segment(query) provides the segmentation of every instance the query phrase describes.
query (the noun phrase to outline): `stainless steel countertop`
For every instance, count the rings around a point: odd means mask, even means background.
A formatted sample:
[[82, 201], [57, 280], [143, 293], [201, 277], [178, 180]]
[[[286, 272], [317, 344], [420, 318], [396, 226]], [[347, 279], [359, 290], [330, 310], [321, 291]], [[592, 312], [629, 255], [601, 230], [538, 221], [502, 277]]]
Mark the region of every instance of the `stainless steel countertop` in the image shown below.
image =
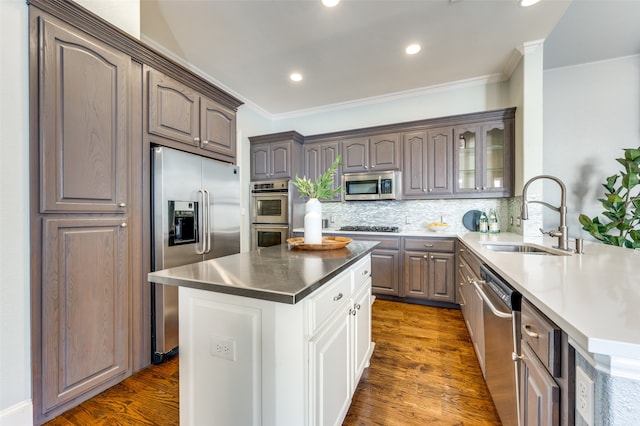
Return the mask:
[[344, 248], [335, 250], [313, 251], [294, 249], [287, 244], [275, 246], [154, 272], [148, 274], [148, 280], [155, 283], [186, 287], [290, 304], [297, 303], [370, 252], [379, 243], [375, 241], [354, 241]]

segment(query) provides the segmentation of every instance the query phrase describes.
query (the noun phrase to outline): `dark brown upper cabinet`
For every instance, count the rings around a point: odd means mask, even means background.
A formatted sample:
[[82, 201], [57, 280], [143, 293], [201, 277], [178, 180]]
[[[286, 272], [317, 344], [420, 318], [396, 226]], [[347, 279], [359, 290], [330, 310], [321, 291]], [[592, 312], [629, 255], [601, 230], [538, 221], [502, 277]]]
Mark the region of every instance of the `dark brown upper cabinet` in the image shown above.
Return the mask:
[[251, 148], [250, 149], [250, 173], [252, 181], [282, 179], [290, 179], [302, 173], [302, 136], [296, 132], [285, 132], [281, 133], [263, 136], [250, 137]]
[[393, 133], [391, 134], [377, 135], [343, 140], [341, 144], [342, 146], [343, 164], [342, 169], [343, 173], [364, 172], [374, 172], [380, 170], [396, 170], [401, 168], [401, 137], [400, 133]]
[[153, 141], [159, 143], [225, 161], [235, 163], [236, 159], [236, 116], [235, 111], [224, 107], [189, 87], [153, 69], [148, 69], [148, 132], [163, 139]]
[[489, 196], [511, 196], [513, 192], [513, 119], [504, 120], [456, 126], [454, 135], [455, 143], [455, 191], [457, 195], [466, 194], [470, 196], [484, 197]]
[[410, 199], [430, 198], [436, 196], [451, 195], [453, 191], [453, 127], [444, 127], [420, 131], [404, 133], [403, 138], [404, 145], [403, 150], [404, 159], [403, 166], [403, 198]]
[[[304, 175], [308, 178], [314, 181], [320, 176], [333, 164], [340, 152], [340, 143], [335, 142], [316, 143], [304, 145]], [[332, 186], [335, 190], [340, 184], [341, 167], [339, 167], [334, 177], [334, 181]], [[334, 195], [333, 200], [341, 200], [340, 193]]]
[[[295, 177], [296, 162], [303, 163], [306, 176], [314, 178], [328, 167], [338, 148], [342, 157], [341, 173], [374, 172], [378, 170], [401, 170], [403, 175], [402, 199], [481, 198], [513, 197], [514, 185], [514, 132], [515, 107], [497, 110], [442, 117], [388, 125], [321, 134], [304, 137], [296, 132], [289, 132], [251, 137], [251, 180]], [[296, 135], [294, 140], [304, 146], [302, 154], [298, 155], [285, 148], [295, 146], [288, 143], [283, 147], [272, 144], [290, 140], [292, 133]], [[278, 157], [277, 150], [282, 150]]]
[[127, 107], [128, 101], [127, 97], [130, 59], [126, 54], [114, 50], [105, 44], [82, 33], [72, 31], [54, 20], [42, 18], [37, 22], [41, 36], [37, 71], [40, 82], [39, 108], [40, 114], [40, 213], [69, 212], [124, 213], [128, 202], [127, 145], [129, 117]]

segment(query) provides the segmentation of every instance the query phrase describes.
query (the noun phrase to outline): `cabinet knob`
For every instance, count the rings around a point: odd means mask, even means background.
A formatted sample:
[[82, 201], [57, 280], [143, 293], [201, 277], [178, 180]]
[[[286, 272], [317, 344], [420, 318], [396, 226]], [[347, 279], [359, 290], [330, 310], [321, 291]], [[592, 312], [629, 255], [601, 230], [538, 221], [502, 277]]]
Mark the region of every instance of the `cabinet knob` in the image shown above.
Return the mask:
[[199, 137], [195, 137], [194, 140], [194, 142], [198, 143], [200, 142], [200, 138]]
[[356, 303], [354, 306], [354, 309], [359, 310], [361, 309], [361, 305]]
[[119, 202], [119, 207], [123, 207], [122, 208], [126, 207], [126, 203], [125, 202], [121, 202], [120, 204]]
[[482, 189], [482, 190], [486, 190], [487, 188], [483, 186]]
[[479, 187], [475, 187], [475, 190], [480, 190], [480, 188]]
[[427, 255], [423, 255], [423, 256], [424, 259], [428, 259], [428, 256]]
[[370, 168], [375, 168], [375, 164], [374, 164], [370, 166], [372, 167]]
[[119, 225], [123, 228], [126, 228], [127, 227], [127, 223], [121, 223], [121, 225]]
[[460, 263], [459, 268], [463, 269], [461, 268], [464, 268], [464, 266], [465, 265], [461, 264]]
[[350, 309], [349, 314], [355, 316], [357, 313], [358, 312], [354, 309]]
[[423, 192], [426, 192], [426, 189], [422, 189]]
[[367, 169], [368, 169], [368, 166], [365, 165], [364, 168]]
[[512, 352], [512, 359], [515, 363], [515, 361], [523, 360], [524, 358], [524, 356], [516, 354], [515, 352]]
[[431, 188], [430, 187], [428, 191], [431, 192], [434, 190]]
[[338, 301], [342, 299], [343, 295], [344, 294], [340, 293], [339, 294], [333, 297], [334, 302], [335, 301]]
[[362, 273], [363, 276], [365, 276], [369, 274], [368, 270], [364, 270]]
[[206, 145], [207, 144], [210, 142], [207, 140], [203, 140], [203, 142], [202, 143]]

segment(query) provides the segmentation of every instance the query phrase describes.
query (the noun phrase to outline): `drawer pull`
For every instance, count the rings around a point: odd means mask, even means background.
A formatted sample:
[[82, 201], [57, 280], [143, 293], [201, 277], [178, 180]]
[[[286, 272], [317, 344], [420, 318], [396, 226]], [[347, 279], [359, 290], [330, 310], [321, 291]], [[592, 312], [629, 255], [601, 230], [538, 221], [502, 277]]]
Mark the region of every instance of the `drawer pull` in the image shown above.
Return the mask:
[[335, 301], [338, 301], [342, 299], [343, 295], [344, 294], [340, 293], [339, 294], [333, 297], [334, 302]]
[[433, 244], [426, 244], [425, 242], [424, 246], [427, 247], [433, 247]]
[[531, 330], [531, 326], [529, 325], [524, 325], [524, 330], [526, 334], [532, 338], [539, 338], [539, 334]]

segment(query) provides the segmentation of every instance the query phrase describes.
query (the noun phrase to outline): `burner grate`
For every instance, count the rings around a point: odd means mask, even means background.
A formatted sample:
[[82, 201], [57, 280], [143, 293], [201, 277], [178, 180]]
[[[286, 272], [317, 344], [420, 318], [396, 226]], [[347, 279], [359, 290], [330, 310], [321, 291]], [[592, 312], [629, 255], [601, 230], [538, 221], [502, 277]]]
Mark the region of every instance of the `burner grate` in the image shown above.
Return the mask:
[[396, 226], [350, 226], [346, 225], [348, 226], [343, 226], [338, 230], [343, 231], [368, 232], [386, 232], [395, 233], [399, 232], [399, 228]]

